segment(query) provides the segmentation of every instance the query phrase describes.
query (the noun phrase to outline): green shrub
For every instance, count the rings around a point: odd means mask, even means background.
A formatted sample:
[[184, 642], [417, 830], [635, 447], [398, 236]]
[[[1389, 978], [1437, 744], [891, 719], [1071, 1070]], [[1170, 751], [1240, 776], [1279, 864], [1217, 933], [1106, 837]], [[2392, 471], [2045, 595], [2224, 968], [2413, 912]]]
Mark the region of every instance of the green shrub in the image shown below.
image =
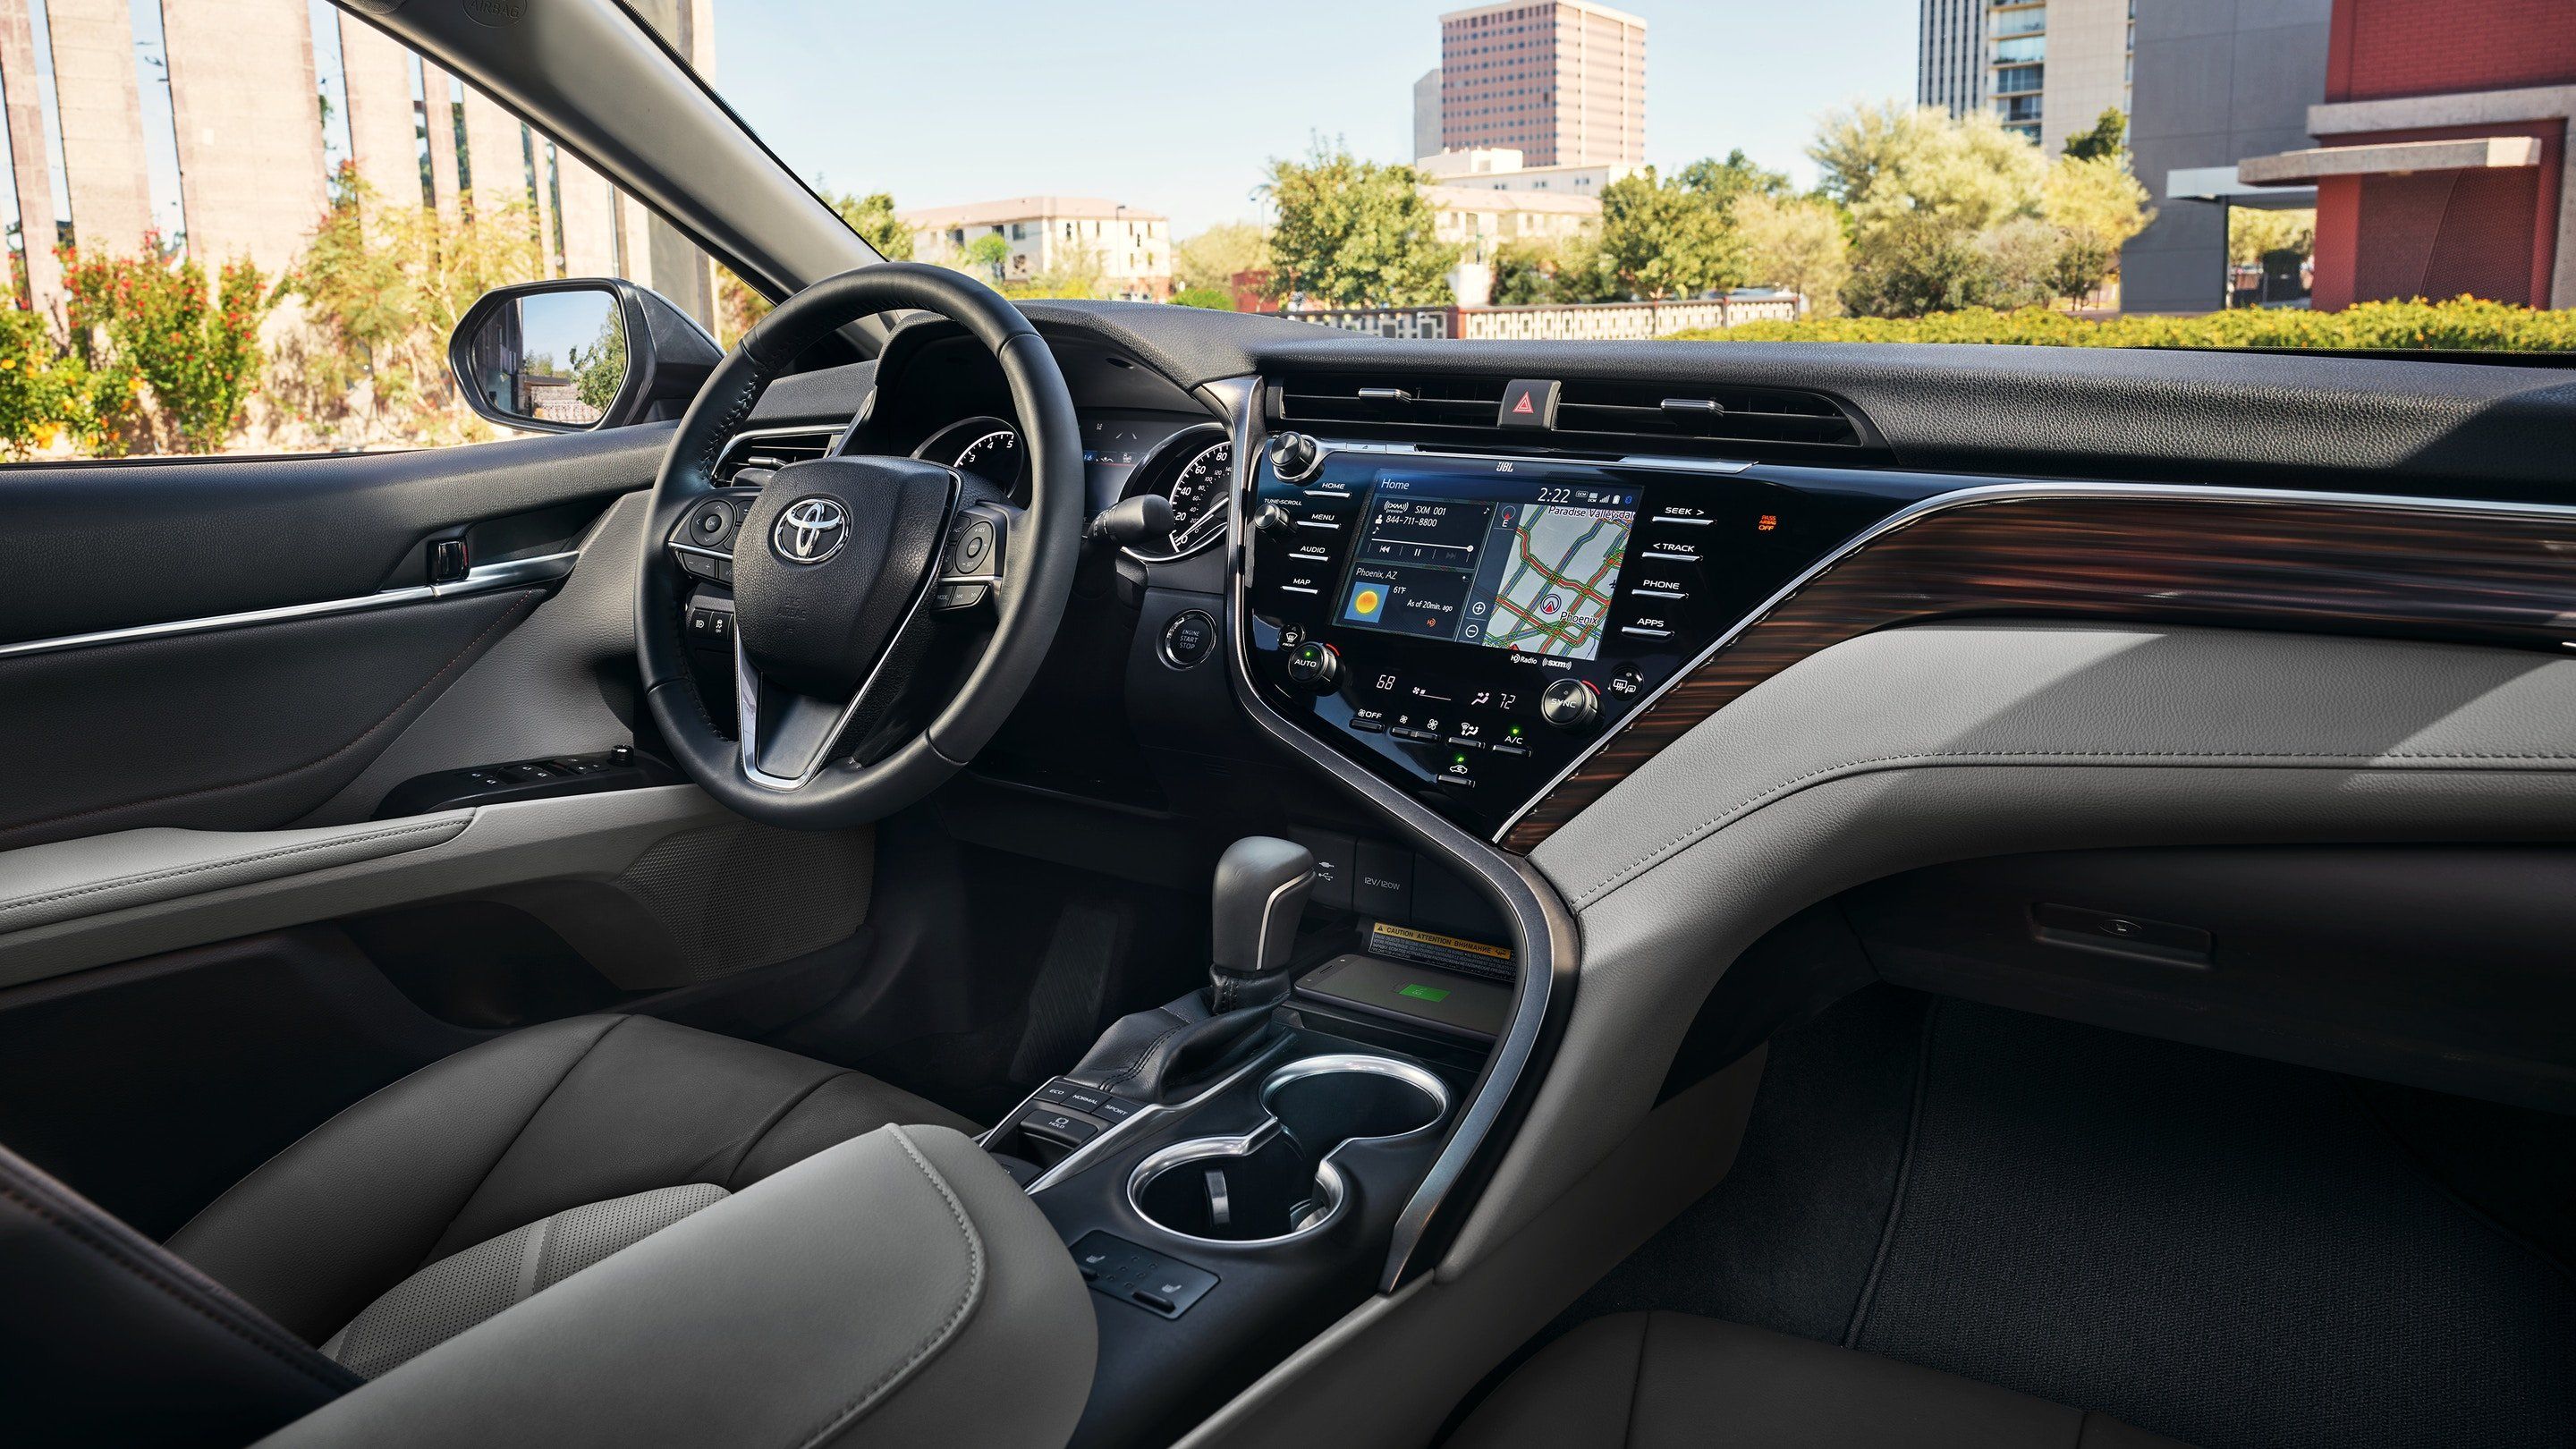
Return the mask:
[[1171, 299], [1173, 304], [1210, 310], [1229, 311], [1238, 310], [1231, 292], [1215, 287], [1190, 287], [1178, 291]]
[[260, 383], [265, 364], [258, 337], [261, 322], [278, 298], [257, 267], [245, 260], [224, 264], [211, 288], [202, 266], [192, 258], [173, 264], [163, 260], [158, 236], [148, 232], [139, 256], [88, 258], [69, 245], [56, 250], [63, 264], [69, 355], [94, 373], [126, 372], [149, 386], [154, 407], [147, 416], [163, 443], [194, 453], [216, 452], [243, 422], [244, 404]]
[[2576, 310], [2537, 310], [2463, 296], [2446, 302], [2370, 302], [2332, 313], [2298, 309], [2242, 309], [2195, 316], [2124, 316], [2098, 322], [2039, 307], [2004, 312], [1975, 308], [1910, 318], [1863, 317], [1813, 318], [1796, 322], [1756, 322], [1725, 329], [1697, 329], [1671, 334], [1678, 339], [1719, 341], [1886, 342], [1998, 344], [2085, 347], [2249, 348], [2360, 350], [2576, 351]]

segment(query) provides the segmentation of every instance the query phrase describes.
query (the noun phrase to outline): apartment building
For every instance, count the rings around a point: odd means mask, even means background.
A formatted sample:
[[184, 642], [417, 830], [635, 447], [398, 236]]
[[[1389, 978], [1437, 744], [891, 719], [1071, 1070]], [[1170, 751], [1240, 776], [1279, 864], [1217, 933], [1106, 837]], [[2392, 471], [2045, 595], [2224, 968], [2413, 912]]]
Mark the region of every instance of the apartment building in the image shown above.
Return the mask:
[[951, 262], [972, 255], [978, 243], [989, 236], [1001, 239], [989, 269], [995, 284], [1033, 281], [1048, 273], [1097, 267], [1104, 290], [1122, 300], [1167, 300], [1173, 291], [1173, 249], [1169, 219], [1162, 214], [1095, 197], [1041, 195], [904, 211], [896, 215], [913, 233], [916, 259]]
[[1647, 23], [1639, 17], [1585, 0], [1551, 0], [1547, 3], [1501, 4], [1450, 12], [1441, 16], [1440, 151], [1504, 147], [1520, 150], [1532, 166], [1620, 164], [1642, 165], [1645, 159]]
[[1443, 187], [1528, 192], [1543, 192], [1595, 198], [1611, 183], [1643, 169], [1633, 164], [1531, 166], [1522, 152], [1511, 148], [1481, 148], [1462, 151], [1451, 151], [1420, 157], [1414, 166], [1425, 178]]
[[1954, 117], [1962, 117], [1983, 107], [1986, 99], [1985, 11], [1989, 0], [1920, 0], [1917, 105], [1943, 108]]

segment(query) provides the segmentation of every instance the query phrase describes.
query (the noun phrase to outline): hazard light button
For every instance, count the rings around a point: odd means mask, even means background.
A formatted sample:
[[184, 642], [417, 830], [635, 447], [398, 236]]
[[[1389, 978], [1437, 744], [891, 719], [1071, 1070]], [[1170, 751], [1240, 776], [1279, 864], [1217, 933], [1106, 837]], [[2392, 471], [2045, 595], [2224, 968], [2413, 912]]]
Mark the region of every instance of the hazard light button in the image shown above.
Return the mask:
[[1507, 383], [1499, 408], [1499, 427], [1544, 430], [1554, 428], [1559, 394], [1559, 383], [1553, 380], [1514, 380]]

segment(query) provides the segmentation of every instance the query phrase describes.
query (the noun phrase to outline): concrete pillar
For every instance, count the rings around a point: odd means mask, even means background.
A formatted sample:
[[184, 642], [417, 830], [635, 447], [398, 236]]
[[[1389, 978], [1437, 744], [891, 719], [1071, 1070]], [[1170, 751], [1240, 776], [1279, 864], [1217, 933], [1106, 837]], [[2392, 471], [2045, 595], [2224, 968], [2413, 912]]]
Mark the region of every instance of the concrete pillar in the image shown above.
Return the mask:
[[441, 216], [453, 220], [461, 213], [459, 158], [449, 77], [441, 68], [423, 62], [423, 123], [426, 129], [436, 207]]
[[354, 17], [343, 13], [338, 16], [349, 117], [352, 160], [361, 179], [383, 205], [420, 205], [422, 197], [407, 48]]
[[528, 176], [520, 121], [469, 83], [465, 87], [465, 123], [473, 209], [479, 217], [493, 217], [509, 206], [525, 206], [528, 200]]
[[189, 251], [210, 273], [225, 262], [246, 257], [271, 277], [289, 269], [301, 254], [325, 207], [325, 161], [309, 15], [305, 0], [187, 0], [162, 6]]
[[151, 222], [147, 167], [141, 128], [133, 35], [128, 0], [49, 0], [47, 9], [72, 223], [79, 246], [93, 254], [133, 255]]
[[[712, 330], [714, 325], [712, 261], [676, 229], [630, 198], [624, 209], [631, 218], [627, 254], [630, 273], [647, 269], [650, 279], [634, 276], [639, 285], [649, 286]], [[713, 0], [637, 0], [634, 11], [702, 75], [712, 71], [714, 23]]]
[[22, 239], [31, 305], [40, 313], [54, 310], [61, 296], [61, 267], [53, 252], [56, 239], [54, 198], [48, 163], [28, 0], [0, 0], [0, 89], [4, 89], [10, 146], [9, 166], [22, 227]]
[[552, 170], [548, 153], [548, 143], [543, 133], [530, 126], [527, 132], [528, 151], [534, 192], [535, 222], [539, 240], [541, 275], [550, 278], [563, 276], [557, 246], [557, 230], [551, 181]]
[[565, 275], [577, 277], [612, 277], [617, 275], [616, 209], [611, 184], [571, 151], [558, 149], [556, 161]]

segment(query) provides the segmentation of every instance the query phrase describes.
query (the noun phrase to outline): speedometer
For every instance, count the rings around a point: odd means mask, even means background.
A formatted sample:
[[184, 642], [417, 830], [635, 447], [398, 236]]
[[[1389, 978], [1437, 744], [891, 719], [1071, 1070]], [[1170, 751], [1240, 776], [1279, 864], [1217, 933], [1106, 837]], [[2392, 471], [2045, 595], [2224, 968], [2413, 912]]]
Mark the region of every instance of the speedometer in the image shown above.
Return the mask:
[[1231, 442], [1217, 442], [1197, 452], [1177, 471], [1168, 492], [1176, 521], [1171, 538], [1171, 553], [1175, 556], [1186, 553], [1220, 529], [1225, 515], [1223, 506], [1231, 484]]

